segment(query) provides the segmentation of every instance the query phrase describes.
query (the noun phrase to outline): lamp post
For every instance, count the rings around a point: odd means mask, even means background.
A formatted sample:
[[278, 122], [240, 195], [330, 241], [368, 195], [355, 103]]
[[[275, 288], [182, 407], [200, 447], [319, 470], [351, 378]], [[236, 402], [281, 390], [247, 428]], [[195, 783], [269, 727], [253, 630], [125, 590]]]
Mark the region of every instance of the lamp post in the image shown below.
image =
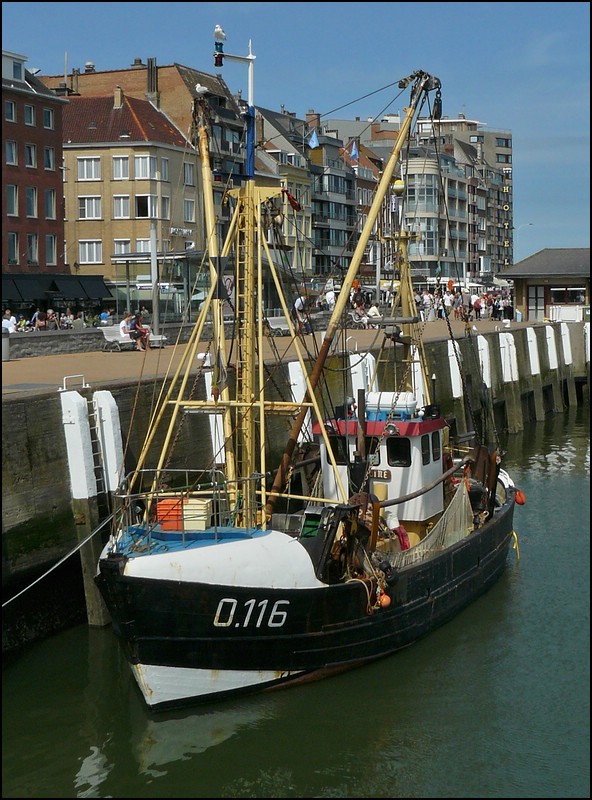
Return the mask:
[[534, 223], [530, 222], [526, 223], [524, 223], [520, 225], [516, 228], [514, 228], [515, 232], [514, 236], [518, 236], [517, 235], [521, 228], [534, 225]]
[[[516, 242], [518, 233], [522, 228], [534, 226], [534, 223], [530, 222], [520, 224], [518, 227], [512, 227], [513, 233], [513, 245], [512, 252], [514, 255], [514, 245]], [[515, 263], [514, 258], [513, 261]]]

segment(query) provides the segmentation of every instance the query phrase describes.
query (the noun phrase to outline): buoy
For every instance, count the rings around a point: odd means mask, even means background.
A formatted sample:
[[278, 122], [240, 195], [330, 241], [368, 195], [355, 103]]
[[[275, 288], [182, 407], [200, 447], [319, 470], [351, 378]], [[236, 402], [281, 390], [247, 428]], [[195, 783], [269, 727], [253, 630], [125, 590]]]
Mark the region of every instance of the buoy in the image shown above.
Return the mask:
[[382, 593], [379, 600], [380, 607], [384, 608], [388, 607], [391, 603], [391, 599], [389, 595]]
[[521, 505], [525, 505], [526, 499], [525, 494], [521, 491], [520, 490], [516, 490], [515, 495], [515, 499], [517, 504]]

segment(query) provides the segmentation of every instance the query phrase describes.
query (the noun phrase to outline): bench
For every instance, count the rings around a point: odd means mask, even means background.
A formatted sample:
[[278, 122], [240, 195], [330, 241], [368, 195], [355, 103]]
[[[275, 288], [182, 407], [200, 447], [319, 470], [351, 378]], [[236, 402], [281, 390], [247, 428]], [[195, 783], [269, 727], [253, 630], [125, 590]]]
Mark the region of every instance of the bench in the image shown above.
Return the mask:
[[[356, 329], [364, 329], [364, 323], [362, 317], [355, 313], [356, 312], [349, 311], [348, 314], [349, 319], [348, 323], [348, 327]], [[377, 328], [384, 318], [380, 317], [375, 317], [366, 315], [368, 322], [368, 328]]]
[[265, 323], [269, 330], [270, 336], [281, 336], [289, 334], [289, 328], [285, 316], [278, 316], [274, 317], [265, 317]]
[[[121, 351], [126, 348], [131, 349], [136, 349], [136, 342], [127, 335], [122, 336], [118, 325], [100, 328], [105, 340], [102, 350]], [[150, 333], [149, 336], [151, 347], [159, 348], [164, 347], [168, 337], [161, 335], [157, 335]]]

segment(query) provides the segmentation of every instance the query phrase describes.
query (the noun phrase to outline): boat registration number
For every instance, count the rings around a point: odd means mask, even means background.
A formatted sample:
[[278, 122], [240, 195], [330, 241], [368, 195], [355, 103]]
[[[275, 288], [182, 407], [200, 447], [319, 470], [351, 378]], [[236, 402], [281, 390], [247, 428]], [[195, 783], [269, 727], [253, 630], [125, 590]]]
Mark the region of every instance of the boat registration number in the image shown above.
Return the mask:
[[370, 472], [370, 477], [375, 479], [386, 480], [391, 480], [391, 471], [386, 469], [372, 469]]
[[214, 626], [219, 627], [229, 627], [229, 626], [246, 628], [252, 626], [256, 628], [267, 627], [282, 627], [287, 619], [287, 611], [290, 601], [286, 600], [278, 600], [271, 604], [267, 599], [258, 602], [254, 599], [250, 599], [241, 603], [234, 598], [223, 598], [219, 601], [213, 622]]

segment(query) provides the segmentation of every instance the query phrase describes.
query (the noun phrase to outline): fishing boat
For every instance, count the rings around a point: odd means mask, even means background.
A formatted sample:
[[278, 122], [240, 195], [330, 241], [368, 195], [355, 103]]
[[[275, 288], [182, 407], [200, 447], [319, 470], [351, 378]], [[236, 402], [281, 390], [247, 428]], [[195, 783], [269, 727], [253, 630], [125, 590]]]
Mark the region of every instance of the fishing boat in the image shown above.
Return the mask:
[[[456, 440], [431, 395], [421, 340], [423, 327], [415, 306], [407, 257], [407, 234], [399, 232], [401, 283], [393, 301], [390, 328], [383, 320], [385, 354], [351, 352], [338, 343], [361, 260], [419, 107], [433, 90], [440, 96], [440, 80], [417, 71], [398, 85], [410, 91], [410, 102], [349, 267], [314, 358], [310, 358], [310, 338], [297, 330], [268, 243], [268, 228], [279, 189], [259, 186], [253, 176], [231, 193], [235, 213], [223, 247], [216, 242], [206, 100], [196, 98], [195, 113], [202, 172], [211, 284], [180, 362], [160, 401], [135, 470], [120, 483], [112, 532], [100, 556], [95, 578], [146, 704], [156, 711], [315, 680], [398, 652], [452, 618], [495, 583], [504, 570], [514, 537], [513, 518], [517, 492], [494, 442], [480, 442], [478, 431], [464, 431]], [[278, 385], [281, 373], [264, 361], [264, 344], [268, 340], [262, 296], [263, 270], [271, 272], [296, 353], [289, 366], [291, 397], [283, 397]], [[170, 451], [188, 414], [203, 416], [211, 441], [194, 441], [195, 469], [169, 469]], [[234, 293], [230, 302], [220, 265], [234, 261]], [[198, 398], [188, 374], [198, 360], [205, 397]], [[154, 463], [148, 463], [158, 425], [167, 431]], [[286, 445], [278, 447], [279, 429], [286, 430]]]

